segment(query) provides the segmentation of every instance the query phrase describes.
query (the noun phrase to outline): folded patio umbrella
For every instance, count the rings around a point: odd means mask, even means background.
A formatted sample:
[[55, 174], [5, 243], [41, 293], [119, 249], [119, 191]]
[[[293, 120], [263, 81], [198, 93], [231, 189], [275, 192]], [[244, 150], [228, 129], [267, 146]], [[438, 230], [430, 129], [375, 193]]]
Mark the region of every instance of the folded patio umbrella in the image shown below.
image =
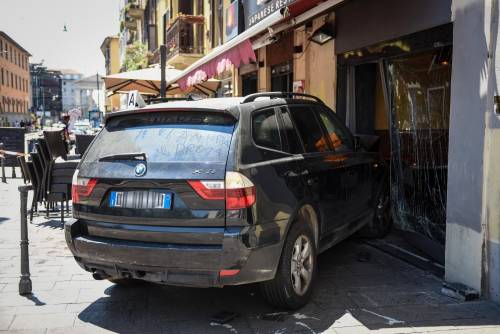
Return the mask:
[[[118, 93], [126, 93], [137, 90], [143, 95], [159, 96], [161, 84], [161, 71], [158, 66], [149, 68], [109, 75], [103, 77], [108, 95], [112, 95]], [[198, 92], [207, 95], [216, 91], [220, 85], [220, 80], [213, 79], [194, 86], [184, 91], [180, 89], [177, 83], [171, 84], [167, 87], [167, 95], [171, 96], [176, 95], [184, 95], [193, 92]], [[183, 71], [167, 66], [165, 76], [167, 84], [174, 78], [178, 76]]]

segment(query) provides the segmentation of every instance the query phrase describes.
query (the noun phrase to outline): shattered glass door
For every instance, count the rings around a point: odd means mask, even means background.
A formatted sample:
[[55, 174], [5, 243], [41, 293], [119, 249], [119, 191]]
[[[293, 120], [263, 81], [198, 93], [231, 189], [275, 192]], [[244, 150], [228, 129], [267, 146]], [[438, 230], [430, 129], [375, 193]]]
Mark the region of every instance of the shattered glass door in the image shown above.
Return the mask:
[[419, 237], [423, 237], [444, 246], [445, 238], [447, 178], [450, 100], [451, 60], [451, 46], [436, 50], [409, 56], [395, 58], [387, 61], [385, 66], [389, 89], [391, 116], [391, 195], [393, 220], [397, 228], [403, 231], [416, 233]]

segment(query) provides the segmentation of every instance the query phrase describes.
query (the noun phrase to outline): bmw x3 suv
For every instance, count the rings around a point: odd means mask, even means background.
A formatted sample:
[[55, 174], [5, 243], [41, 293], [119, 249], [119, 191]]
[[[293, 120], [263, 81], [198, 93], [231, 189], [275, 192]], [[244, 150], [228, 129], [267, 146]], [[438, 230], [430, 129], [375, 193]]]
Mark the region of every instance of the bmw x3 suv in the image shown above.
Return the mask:
[[74, 220], [65, 223], [66, 240], [78, 264], [97, 278], [119, 283], [133, 280], [142, 280], [173, 285], [204, 287], [219, 287], [259, 282], [265, 297], [275, 306], [291, 309], [302, 307], [310, 296], [315, 282], [317, 267], [317, 255], [361, 229], [368, 235], [382, 235], [390, 228], [390, 220], [387, 211], [387, 169], [378, 154], [366, 149], [359, 138], [353, 136], [332, 110], [318, 99], [309, 95], [286, 93], [260, 93], [240, 98], [218, 98], [193, 101], [179, 101], [153, 105], [136, 110], [109, 114], [102, 130], [96, 137], [83, 157], [73, 178], [72, 193]]

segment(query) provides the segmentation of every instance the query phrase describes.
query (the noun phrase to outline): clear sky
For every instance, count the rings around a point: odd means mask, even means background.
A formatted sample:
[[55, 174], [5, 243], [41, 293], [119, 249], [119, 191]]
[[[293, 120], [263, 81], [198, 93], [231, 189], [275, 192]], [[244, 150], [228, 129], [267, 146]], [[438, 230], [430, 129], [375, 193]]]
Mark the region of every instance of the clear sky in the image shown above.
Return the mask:
[[[0, 0], [0, 29], [7, 34], [33, 55], [30, 62], [39, 62], [43, 59], [45, 65], [50, 68], [64, 69], [68, 68], [76, 70], [86, 75], [91, 75], [97, 72], [104, 74], [104, 58], [100, 50], [100, 46], [105, 37], [119, 33], [119, 5], [122, 0]], [[65, 24], [68, 31], [63, 32]]]

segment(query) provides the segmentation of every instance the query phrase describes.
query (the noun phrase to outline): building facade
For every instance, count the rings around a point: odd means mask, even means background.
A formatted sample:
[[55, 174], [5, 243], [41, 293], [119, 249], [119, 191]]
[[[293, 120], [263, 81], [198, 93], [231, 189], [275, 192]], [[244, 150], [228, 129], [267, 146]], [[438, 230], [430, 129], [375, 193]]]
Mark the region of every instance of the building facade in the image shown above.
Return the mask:
[[31, 121], [29, 111], [31, 107], [30, 96], [30, 79], [29, 60], [30, 54], [14, 40], [4, 32], [0, 30], [0, 126], [13, 126], [21, 121]]
[[[121, 65], [120, 60], [120, 40], [119, 36], [107, 36], [104, 40], [100, 48], [105, 60], [106, 75], [109, 75], [119, 73]], [[106, 96], [104, 108], [105, 112], [115, 111], [120, 109], [120, 95], [115, 95], [113, 96]]]
[[62, 97], [62, 75], [61, 71], [48, 69], [42, 64], [30, 64], [32, 100], [32, 110], [34, 111], [40, 125], [45, 125], [50, 122], [58, 122], [61, 118], [61, 113], [63, 112]]
[[[183, 56], [180, 40], [165, 38], [164, 44], [175, 51], [168, 60], [179, 59], [177, 66], [186, 68], [176, 80], [181, 87], [188, 87], [214, 76], [220, 79], [225, 93], [238, 96], [263, 91], [293, 91], [316, 95], [335, 111], [353, 133], [379, 136], [379, 150], [390, 168], [391, 209], [394, 226], [408, 242], [444, 268], [446, 281], [463, 284], [478, 291], [484, 296], [500, 303], [500, 210], [498, 204], [500, 189], [500, 154], [495, 148], [500, 142], [500, 121], [498, 24], [500, 16], [498, 2], [493, 0], [378, 0], [340, 0], [236, 1], [230, 4], [217, 0], [204, 3], [209, 9], [205, 34], [205, 55], [194, 62]], [[191, 46], [197, 38], [194, 27], [186, 35]], [[217, 21], [217, 14], [232, 13], [223, 17], [222, 24]], [[230, 7], [236, 6], [239, 12], [236, 16]]]
[[125, 62], [127, 48], [135, 44], [142, 44], [144, 40], [144, 11], [147, 0], [123, 0], [120, 10], [120, 27], [119, 40], [120, 62], [123, 66]]
[[81, 118], [92, 120], [96, 123], [102, 119], [102, 111], [105, 101], [104, 81], [100, 75], [96, 73], [96, 75], [85, 77], [75, 82], [74, 84], [79, 93], [80, 109], [82, 113]]
[[69, 69], [60, 69], [61, 77], [62, 109], [65, 114], [66, 113], [71, 110], [76, 108], [80, 108], [80, 96], [78, 88], [75, 86], [75, 82], [81, 79], [83, 76], [82, 74], [76, 71]]

